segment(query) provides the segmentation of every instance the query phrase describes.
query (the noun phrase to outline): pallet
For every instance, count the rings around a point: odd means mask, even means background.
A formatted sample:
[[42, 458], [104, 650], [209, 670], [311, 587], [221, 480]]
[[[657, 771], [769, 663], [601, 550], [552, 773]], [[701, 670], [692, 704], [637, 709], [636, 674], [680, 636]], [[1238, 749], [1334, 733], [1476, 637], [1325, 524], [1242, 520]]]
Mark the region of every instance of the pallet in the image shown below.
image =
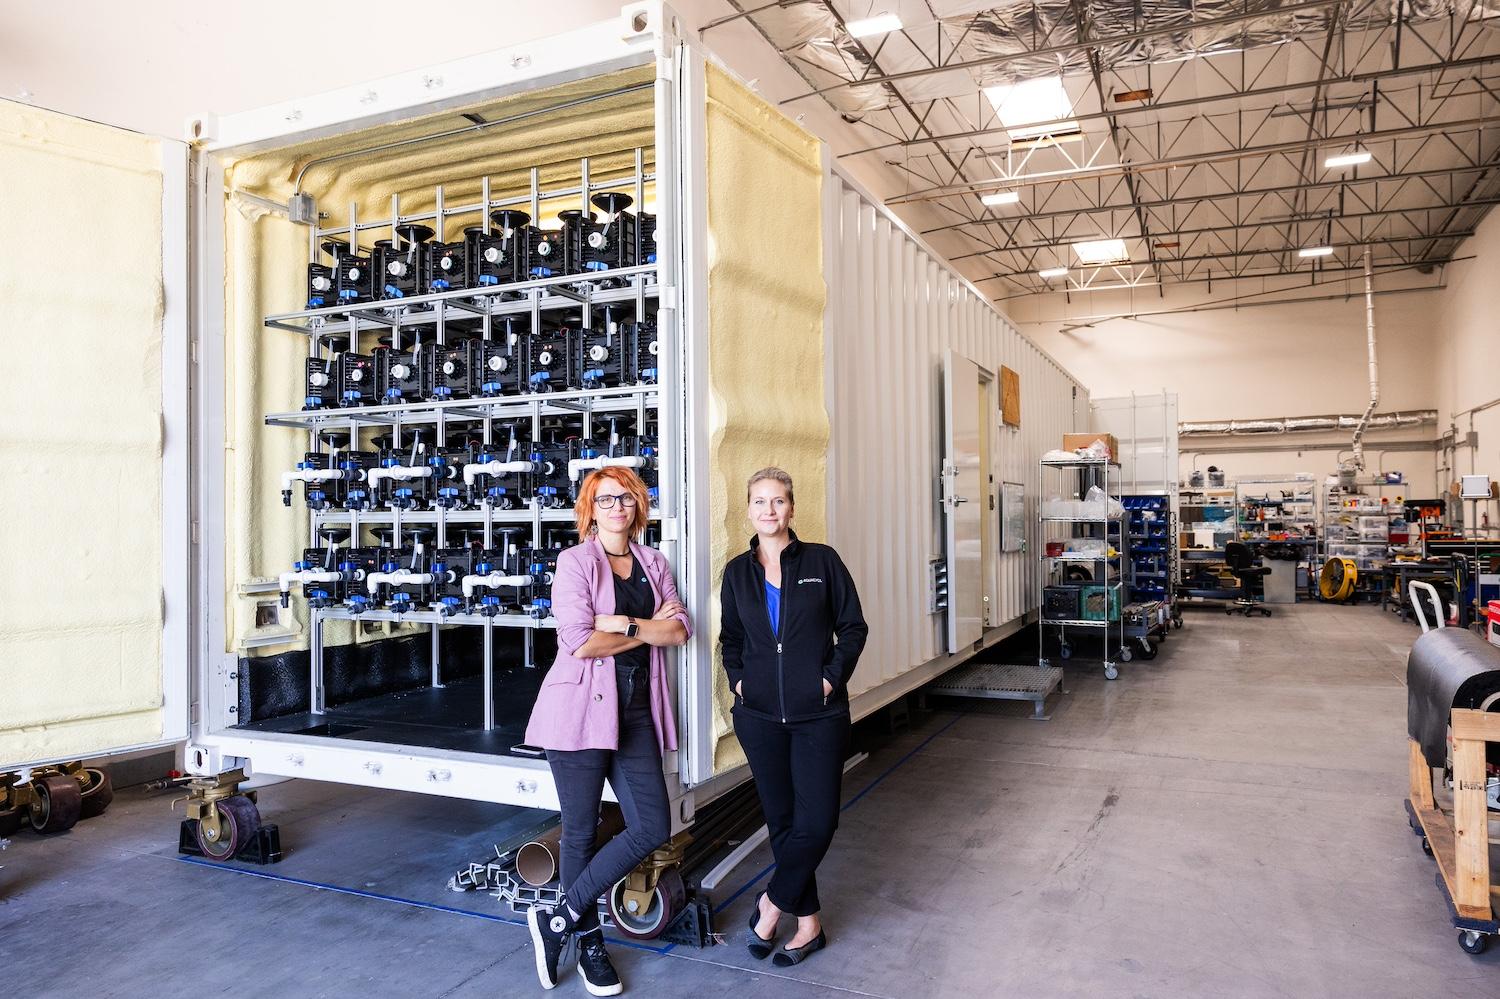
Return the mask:
[[1046, 697], [1063, 684], [1064, 672], [1062, 668], [1022, 664], [972, 663], [946, 673], [925, 689], [924, 694], [986, 699], [1027, 700], [1034, 703], [1033, 720], [1048, 720], [1044, 710]]
[[1491, 936], [1500, 934], [1500, 887], [1493, 883], [1489, 852], [1485, 743], [1500, 742], [1500, 715], [1462, 708], [1452, 711], [1454, 806], [1451, 816], [1434, 802], [1432, 772], [1416, 740], [1409, 743], [1410, 798], [1405, 803], [1412, 829], [1423, 837], [1424, 849], [1435, 859], [1438, 869], [1437, 883], [1442, 887], [1459, 933], [1460, 947], [1473, 955], [1484, 952]]

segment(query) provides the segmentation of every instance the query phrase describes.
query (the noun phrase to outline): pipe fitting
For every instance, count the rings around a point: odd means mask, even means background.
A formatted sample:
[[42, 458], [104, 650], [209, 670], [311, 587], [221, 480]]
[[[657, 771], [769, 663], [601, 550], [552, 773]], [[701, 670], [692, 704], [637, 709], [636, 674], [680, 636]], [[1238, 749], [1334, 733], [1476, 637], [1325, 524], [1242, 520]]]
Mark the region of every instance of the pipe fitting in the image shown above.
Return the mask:
[[528, 460], [507, 461], [509, 462], [494, 461], [466, 464], [463, 468], [463, 477], [466, 485], [472, 486], [479, 474], [498, 475], [515, 472], [520, 473], [531, 472], [534, 468], [534, 463]]
[[402, 569], [391, 572], [378, 572], [370, 573], [366, 580], [367, 592], [374, 596], [381, 584], [400, 585], [410, 584], [417, 585], [426, 585], [434, 582], [434, 575], [430, 573], [417, 573], [407, 569]]
[[599, 456], [592, 458], [577, 458], [569, 460], [568, 473], [570, 481], [578, 481], [583, 470], [595, 470], [607, 467], [620, 467], [634, 469], [642, 469], [648, 467], [650, 459], [640, 456]]
[[463, 595], [466, 600], [472, 599], [475, 590], [482, 588], [496, 588], [505, 586], [520, 587], [531, 585], [534, 580], [530, 574], [506, 575], [497, 572], [484, 575], [468, 575], [464, 577], [461, 583]]

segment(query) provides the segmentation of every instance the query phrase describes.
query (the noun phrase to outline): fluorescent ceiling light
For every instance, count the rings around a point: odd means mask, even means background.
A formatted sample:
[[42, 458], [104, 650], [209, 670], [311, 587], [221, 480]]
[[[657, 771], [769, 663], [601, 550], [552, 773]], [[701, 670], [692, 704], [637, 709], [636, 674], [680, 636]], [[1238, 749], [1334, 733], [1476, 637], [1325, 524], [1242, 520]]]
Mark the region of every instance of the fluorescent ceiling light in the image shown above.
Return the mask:
[[1037, 271], [1039, 277], [1046, 279], [1065, 276], [1068, 272], [1068, 267], [1055, 267]]
[[901, 30], [902, 22], [896, 14], [888, 13], [882, 13], [868, 18], [847, 21], [845, 27], [850, 36], [854, 38], [859, 38]]
[[1018, 191], [1010, 191], [1001, 191], [988, 193], [980, 196], [981, 203], [987, 206], [996, 206], [1019, 203], [1020, 195]]
[[1064, 120], [1072, 113], [1072, 106], [1059, 75], [1026, 80], [1017, 84], [988, 87], [983, 92], [992, 104], [1001, 123], [1006, 126], [1012, 139], [1025, 139], [1080, 131], [1077, 121]]
[[1303, 248], [1298, 251], [1299, 258], [1312, 258], [1330, 256], [1334, 252], [1332, 246], [1323, 246], [1319, 247], [1313, 247]]
[[1122, 239], [1105, 239], [1094, 241], [1086, 241], [1073, 244], [1073, 249], [1081, 262], [1087, 264], [1096, 264], [1120, 262], [1128, 260], [1129, 254]]
[[1360, 165], [1371, 161], [1372, 155], [1369, 151], [1359, 150], [1353, 152], [1329, 156], [1325, 159], [1324, 168], [1337, 168]]

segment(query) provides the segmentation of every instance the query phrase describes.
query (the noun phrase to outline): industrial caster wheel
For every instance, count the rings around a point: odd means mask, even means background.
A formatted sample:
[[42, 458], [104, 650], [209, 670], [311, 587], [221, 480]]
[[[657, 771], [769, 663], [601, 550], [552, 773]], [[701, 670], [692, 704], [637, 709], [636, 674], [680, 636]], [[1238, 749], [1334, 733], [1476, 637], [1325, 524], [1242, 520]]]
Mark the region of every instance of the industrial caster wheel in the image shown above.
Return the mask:
[[1258, 608], [1261, 615], [1268, 618], [1272, 616], [1273, 613], [1271, 609], [1265, 608]]
[[1119, 674], [1117, 667], [1112, 664], [1106, 664], [1104, 672], [1105, 678], [1108, 680], [1113, 680], [1117, 679]]
[[32, 828], [39, 833], [52, 833], [65, 831], [75, 825], [81, 814], [81, 795], [78, 782], [72, 777], [64, 774], [54, 774], [35, 781], [36, 803], [32, 806], [29, 817]]
[[221, 861], [230, 859], [255, 835], [261, 824], [258, 808], [244, 795], [236, 795], [219, 800], [215, 805], [219, 822], [217, 827], [206, 826], [200, 821], [198, 825], [197, 842], [204, 856]]
[[668, 868], [660, 873], [654, 893], [644, 911], [630, 911], [625, 899], [626, 879], [622, 879], [615, 884], [607, 896], [610, 916], [622, 934], [633, 939], [645, 940], [657, 938], [686, 906], [686, 890], [680, 874], [676, 868]]
[[103, 814], [113, 801], [113, 790], [111, 780], [106, 771], [87, 767], [82, 773], [87, 777], [87, 783], [81, 788], [81, 801], [80, 818], [90, 818]]
[[1145, 660], [1151, 660], [1157, 657], [1159, 646], [1148, 639], [1141, 639], [1141, 658]]
[[1063, 660], [1067, 660], [1071, 658], [1073, 653], [1071, 646], [1065, 644], [1059, 647], [1059, 655]]
[[1427, 837], [1423, 836], [1421, 840], [1421, 847], [1424, 854], [1429, 857], [1433, 857], [1433, 850]]
[[1172, 618], [1172, 626], [1176, 629], [1180, 630], [1183, 626], [1183, 619], [1179, 617], [1180, 618]]
[[1039, 667], [1045, 669], [1050, 668], [1051, 664], [1050, 659], [1042, 658], [1038, 661]]
[[1458, 935], [1458, 943], [1462, 950], [1471, 955], [1478, 955], [1484, 953], [1488, 947], [1489, 939], [1488, 935], [1480, 931], [1466, 930], [1459, 930]]
[[1118, 655], [1119, 659], [1124, 662], [1129, 662], [1133, 660], [1135, 655], [1133, 651], [1127, 646], [1120, 648]]

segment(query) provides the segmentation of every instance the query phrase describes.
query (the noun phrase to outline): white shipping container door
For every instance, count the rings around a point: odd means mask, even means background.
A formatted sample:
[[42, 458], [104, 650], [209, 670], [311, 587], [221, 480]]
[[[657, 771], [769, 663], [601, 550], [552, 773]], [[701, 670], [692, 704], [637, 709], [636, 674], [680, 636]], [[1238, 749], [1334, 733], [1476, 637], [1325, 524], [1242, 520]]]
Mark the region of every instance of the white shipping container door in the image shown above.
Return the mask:
[[976, 363], [950, 349], [944, 355], [944, 450], [942, 470], [942, 500], [948, 585], [947, 648], [951, 654], [980, 640], [983, 630], [985, 583], [983, 578], [982, 521], [986, 507], [986, 485], [981, 481], [980, 368]]
[[[186, 145], [22, 105], [9, 105], [0, 115], [0, 212], [18, 229], [86, 234], [89, 244], [110, 247], [103, 270], [63, 266], [50, 253], [18, 257], [0, 282], [0, 326], [14, 333], [6, 350], [17, 368], [31, 373], [0, 405], [0, 452], [18, 470], [1, 492], [15, 531], [8, 554], [20, 565], [47, 567], [45, 578], [13, 568], [0, 585], [0, 772], [172, 744], [186, 738], [190, 719], [191, 551], [188, 392], [189, 363], [187, 253], [188, 174]], [[75, 345], [64, 366], [54, 354], [66, 338]], [[56, 466], [78, 469], [79, 478], [55, 480]], [[103, 337], [79, 354], [80, 337]], [[107, 499], [109, 512], [100, 516], [99, 498]]]

